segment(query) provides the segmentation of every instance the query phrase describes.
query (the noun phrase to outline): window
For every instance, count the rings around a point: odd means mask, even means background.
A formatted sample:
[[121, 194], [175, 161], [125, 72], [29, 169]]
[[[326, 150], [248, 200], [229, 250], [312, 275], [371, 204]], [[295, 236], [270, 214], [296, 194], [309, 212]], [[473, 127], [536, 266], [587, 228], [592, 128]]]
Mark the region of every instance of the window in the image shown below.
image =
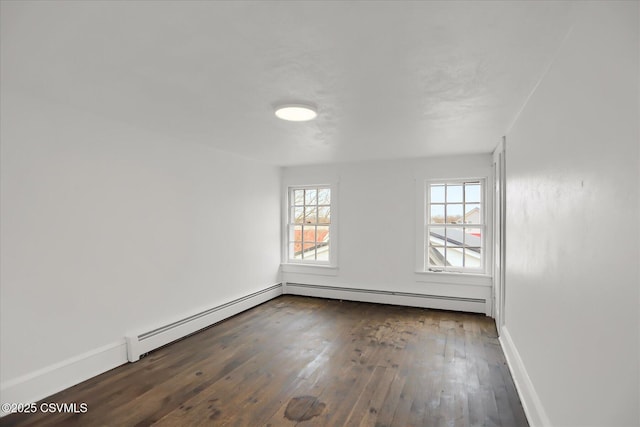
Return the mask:
[[288, 245], [288, 262], [329, 265], [333, 262], [331, 244], [332, 224], [331, 217], [332, 213], [331, 186], [320, 186], [290, 187], [288, 194], [288, 219], [287, 223]]
[[426, 186], [425, 251], [425, 268], [430, 271], [450, 271], [484, 273], [484, 237], [485, 233], [484, 202], [484, 180], [461, 180], [452, 181], [428, 182]]

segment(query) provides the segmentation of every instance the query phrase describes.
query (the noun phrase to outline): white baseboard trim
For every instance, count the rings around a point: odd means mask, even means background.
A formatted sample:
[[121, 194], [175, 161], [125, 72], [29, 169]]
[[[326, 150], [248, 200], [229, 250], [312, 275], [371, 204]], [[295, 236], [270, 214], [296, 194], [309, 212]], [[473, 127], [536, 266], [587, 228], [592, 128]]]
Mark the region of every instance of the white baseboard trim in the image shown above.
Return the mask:
[[[0, 386], [1, 403], [33, 403], [52, 395], [123, 364], [127, 363], [126, 345], [124, 340], [112, 343], [73, 357], [6, 382]], [[8, 415], [2, 411], [0, 411], [0, 416]]]
[[423, 294], [354, 288], [296, 283], [285, 282], [283, 293], [297, 295], [333, 299], [338, 299], [354, 301], [398, 305], [469, 312], [486, 314], [486, 299], [480, 298], [468, 298], [455, 296]]
[[501, 334], [499, 341], [502, 347], [508, 365], [530, 426], [533, 427], [548, 427], [552, 426], [540, 399], [530, 378], [523, 362], [516, 347], [515, 346], [506, 326], [501, 327]]

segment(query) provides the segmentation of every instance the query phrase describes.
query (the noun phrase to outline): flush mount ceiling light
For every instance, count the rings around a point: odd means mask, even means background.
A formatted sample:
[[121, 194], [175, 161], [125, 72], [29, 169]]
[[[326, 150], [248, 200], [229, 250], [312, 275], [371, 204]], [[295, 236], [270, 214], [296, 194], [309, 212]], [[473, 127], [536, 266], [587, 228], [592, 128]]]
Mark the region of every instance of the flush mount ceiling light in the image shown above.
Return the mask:
[[315, 107], [310, 105], [302, 104], [286, 104], [278, 106], [275, 110], [275, 114], [278, 118], [289, 121], [308, 121], [313, 119], [317, 117], [317, 112]]

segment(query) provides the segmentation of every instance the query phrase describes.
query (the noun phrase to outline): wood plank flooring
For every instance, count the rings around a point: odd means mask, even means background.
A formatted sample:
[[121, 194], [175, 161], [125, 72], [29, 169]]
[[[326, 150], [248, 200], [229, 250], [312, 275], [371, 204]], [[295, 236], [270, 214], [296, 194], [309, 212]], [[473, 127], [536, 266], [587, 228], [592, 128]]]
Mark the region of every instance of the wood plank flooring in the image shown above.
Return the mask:
[[494, 321], [482, 315], [301, 297], [286, 295], [277, 298], [180, 341], [155, 351], [138, 362], [122, 366], [48, 398], [46, 402], [87, 403], [87, 412], [83, 414], [13, 414], [0, 419], [1, 426], [223, 426], [399, 426], [494, 426], [515, 427], [528, 425], [498, 341]]

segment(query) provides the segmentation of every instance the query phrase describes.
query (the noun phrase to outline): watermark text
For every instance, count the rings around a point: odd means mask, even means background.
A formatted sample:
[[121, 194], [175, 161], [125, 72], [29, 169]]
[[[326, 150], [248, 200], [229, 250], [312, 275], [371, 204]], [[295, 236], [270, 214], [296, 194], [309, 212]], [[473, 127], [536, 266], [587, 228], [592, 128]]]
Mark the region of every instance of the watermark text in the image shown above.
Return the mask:
[[41, 402], [39, 403], [2, 403], [1, 408], [2, 412], [6, 414], [15, 413], [65, 413], [82, 414], [88, 412], [88, 405], [84, 402], [79, 403], [73, 402], [74, 403], [51, 402]]

